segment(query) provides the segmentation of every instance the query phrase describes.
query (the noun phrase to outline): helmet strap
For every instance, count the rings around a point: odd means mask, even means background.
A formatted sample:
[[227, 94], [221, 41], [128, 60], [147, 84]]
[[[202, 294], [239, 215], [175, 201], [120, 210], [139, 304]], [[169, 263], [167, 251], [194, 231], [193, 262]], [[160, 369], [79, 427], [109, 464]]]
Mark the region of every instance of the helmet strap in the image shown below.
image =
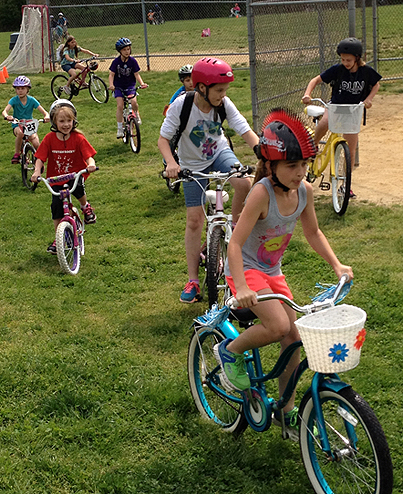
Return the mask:
[[290, 189], [280, 182], [272, 166], [270, 166], [271, 172], [271, 177], [274, 183], [274, 186], [276, 186], [283, 190], [284, 192], [288, 192]]

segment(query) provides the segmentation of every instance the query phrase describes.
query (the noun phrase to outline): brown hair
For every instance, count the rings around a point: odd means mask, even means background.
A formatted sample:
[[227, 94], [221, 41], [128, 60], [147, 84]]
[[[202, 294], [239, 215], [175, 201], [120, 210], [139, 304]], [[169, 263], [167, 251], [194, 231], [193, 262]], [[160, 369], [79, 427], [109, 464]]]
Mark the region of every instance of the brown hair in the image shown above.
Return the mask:
[[54, 110], [53, 121], [57, 132], [58, 130], [57, 125], [57, 121], [58, 115], [62, 112], [64, 112], [68, 118], [72, 119], [74, 123], [71, 132], [76, 132], [82, 134], [84, 133], [82, 132], [76, 128], [77, 124], [77, 120], [75, 115], [73, 111], [70, 107], [66, 106], [59, 106]]
[[[72, 40], [75, 40], [74, 36], [70, 36], [67, 38], [62, 50], [61, 51], [61, 55], [63, 55], [63, 52], [65, 48], [66, 48], [70, 49], [68, 45]], [[77, 45], [74, 48], [76, 58], [77, 57], [79, 50]]]

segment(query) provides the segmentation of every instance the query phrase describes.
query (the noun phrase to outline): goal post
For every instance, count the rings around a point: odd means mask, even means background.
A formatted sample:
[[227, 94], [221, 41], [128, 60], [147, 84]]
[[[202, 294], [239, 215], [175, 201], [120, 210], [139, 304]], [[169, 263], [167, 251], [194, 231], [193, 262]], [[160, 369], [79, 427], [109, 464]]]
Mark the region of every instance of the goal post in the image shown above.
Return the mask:
[[22, 5], [22, 21], [18, 38], [14, 47], [7, 59], [0, 64], [0, 70], [5, 66], [8, 72], [16, 74], [45, 72], [48, 64], [51, 71], [52, 71], [51, 59], [50, 55], [49, 18], [48, 7], [45, 5]]

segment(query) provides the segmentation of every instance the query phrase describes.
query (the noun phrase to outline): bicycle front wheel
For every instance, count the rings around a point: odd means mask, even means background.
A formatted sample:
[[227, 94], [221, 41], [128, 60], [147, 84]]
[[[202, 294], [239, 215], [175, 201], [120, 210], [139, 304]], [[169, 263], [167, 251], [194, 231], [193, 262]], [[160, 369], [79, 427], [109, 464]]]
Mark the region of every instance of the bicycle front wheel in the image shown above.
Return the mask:
[[74, 247], [74, 233], [73, 226], [66, 221], [61, 221], [58, 226], [56, 233], [56, 248], [58, 260], [62, 271], [68, 274], [75, 275], [78, 273], [80, 266], [80, 247]]
[[218, 303], [221, 307], [229, 296], [229, 288], [224, 273], [224, 268], [227, 257], [227, 246], [225, 240], [225, 232], [220, 226], [213, 229], [210, 237], [208, 249], [207, 264], [207, 283], [209, 307], [211, 308], [213, 304]]
[[350, 388], [346, 388], [336, 392], [324, 389], [320, 391], [320, 401], [323, 412], [326, 429], [332, 453], [335, 458], [331, 459], [322, 451], [319, 439], [317, 435], [316, 420], [312, 396], [310, 392], [305, 395], [301, 403], [299, 413], [300, 448], [302, 457], [307, 474], [315, 492], [319, 494], [334, 494], [347, 492], [351, 494], [391, 494], [393, 485], [393, 470], [388, 445], [381, 426], [373, 411], [363, 398]]
[[196, 406], [202, 417], [213, 421], [227, 432], [231, 432], [238, 435], [246, 429], [247, 423], [242, 406], [242, 401], [239, 395], [231, 394], [222, 387], [220, 379], [220, 368], [216, 360], [213, 352], [213, 348], [215, 344], [219, 343], [225, 339], [224, 335], [219, 330], [203, 327], [198, 327], [194, 332], [190, 341], [188, 353], [188, 376], [191, 393]]
[[109, 99], [109, 92], [106, 83], [99, 77], [94, 75], [90, 77], [89, 86], [89, 91], [91, 96], [93, 100], [101, 104], [103, 103], [107, 103]]
[[66, 76], [59, 74], [54, 77], [51, 82], [51, 90], [52, 94], [55, 99], [66, 99], [71, 100], [73, 96], [73, 92], [71, 90], [70, 94], [68, 94], [63, 90], [64, 86], [66, 86], [68, 79]]
[[35, 149], [30, 143], [26, 143], [23, 149], [23, 152], [21, 158], [21, 164], [22, 180], [25, 187], [32, 191], [36, 190], [37, 182], [31, 182], [30, 179], [33, 174], [35, 170]]
[[131, 118], [129, 121], [129, 138], [130, 146], [133, 152], [137, 154], [139, 153], [140, 149], [141, 142], [140, 135], [140, 131], [139, 126], [135, 118]]
[[346, 142], [340, 142], [336, 144], [335, 153], [335, 176], [332, 176], [332, 190], [333, 206], [336, 213], [340, 216], [344, 214], [347, 208], [350, 196], [351, 184], [351, 161], [349, 148]]

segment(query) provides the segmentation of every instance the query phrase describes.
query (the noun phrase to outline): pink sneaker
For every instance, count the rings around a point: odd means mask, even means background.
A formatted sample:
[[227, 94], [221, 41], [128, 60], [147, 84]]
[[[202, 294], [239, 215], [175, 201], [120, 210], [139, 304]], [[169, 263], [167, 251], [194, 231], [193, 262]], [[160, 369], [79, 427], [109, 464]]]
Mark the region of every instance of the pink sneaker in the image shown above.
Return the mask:
[[91, 224], [96, 223], [96, 216], [94, 211], [90, 203], [87, 203], [86, 207], [82, 208], [82, 210], [84, 214], [84, 223], [87, 224]]
[[193, 303], [199, 300], [200, 290], [199, 284], [195, 283], [197, 282], [191, 281], [193, 282], [188, 282], [185, 286], [180, 297], [180, 301], [184, 303]]

